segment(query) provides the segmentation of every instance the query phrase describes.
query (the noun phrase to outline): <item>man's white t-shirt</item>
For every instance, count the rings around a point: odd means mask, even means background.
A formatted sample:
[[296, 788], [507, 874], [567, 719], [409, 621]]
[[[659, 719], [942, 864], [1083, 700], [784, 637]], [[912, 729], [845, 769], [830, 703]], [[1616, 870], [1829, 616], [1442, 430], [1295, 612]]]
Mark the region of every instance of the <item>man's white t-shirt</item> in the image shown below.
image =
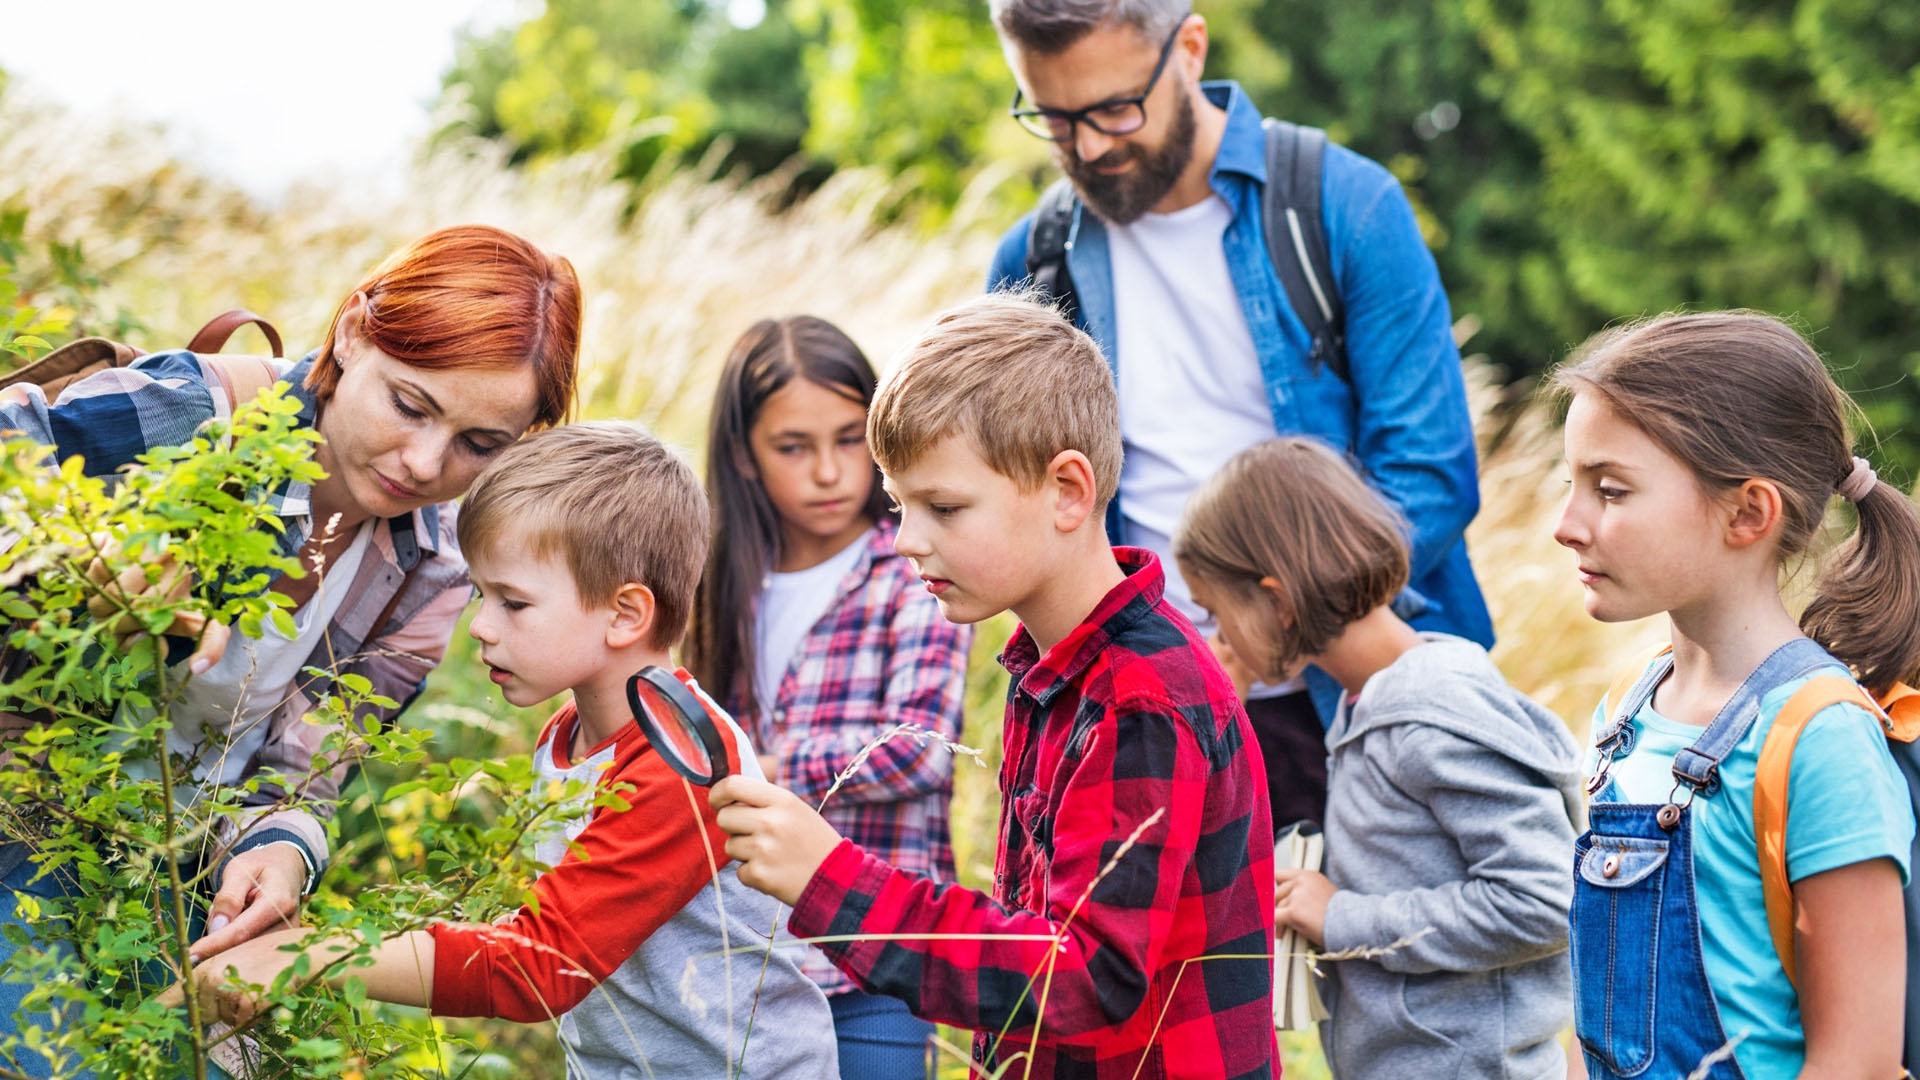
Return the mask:
[[1171, 556], [1171, 538], [1185, 504], [1194, 491], [1236, 453], [1278, 434], [1268, 400], [1268, 389], [1222, 246], [1232, 215], [1229, 205], [1215, 193], [1196, 205], [1166, 214], [1148, 213], [1129, 225], [1108, 227], [1116, 317], [1117, 385], [1125, 454], [1121, 483], [1128, 542], [1157, 552], [1166, 571], [1166, 596], [1204, 632], [1212, 632], [1211, 620], [1194, 604]]
[[754, 685], [756, 711], [765, 714], [773, 708], [778, 690], [809, 630], [825, 615], [836, 595], [838, 586], [873, 537], [869, 529], [839, 552], [813, 567], [788, 573], [769, 572], [759, 601], [756, 622]]

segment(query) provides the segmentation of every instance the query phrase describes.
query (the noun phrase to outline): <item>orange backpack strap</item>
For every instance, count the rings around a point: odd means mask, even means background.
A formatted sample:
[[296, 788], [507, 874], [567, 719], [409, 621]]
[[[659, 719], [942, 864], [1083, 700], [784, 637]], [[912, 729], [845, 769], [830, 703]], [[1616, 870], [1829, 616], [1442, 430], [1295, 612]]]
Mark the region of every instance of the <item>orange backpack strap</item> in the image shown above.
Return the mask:
[[1797, 984], [1794, 938], [1794, 906], [1786, 859], [1786, 834], [1791, 765], [1797, 741], [1810, 719], [1831, 705], [1852, 701], [1879, 717], [1880, 709], [1857, 681], [1841, 676], [1817, 676], [1807, 682], [1791, 696], [1774, 720], [1760, 751], [1754, 790], [1754, 823], [1768, 927], [1776, 952], [1790, 981]]

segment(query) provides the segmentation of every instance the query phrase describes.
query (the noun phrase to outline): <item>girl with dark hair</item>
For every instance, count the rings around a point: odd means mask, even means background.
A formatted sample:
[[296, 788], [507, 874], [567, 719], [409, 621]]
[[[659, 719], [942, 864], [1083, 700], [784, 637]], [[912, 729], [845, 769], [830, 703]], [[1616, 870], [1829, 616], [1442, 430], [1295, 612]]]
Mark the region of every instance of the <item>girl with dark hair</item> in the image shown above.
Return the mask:
[[[1602, 333], [1555, 375], [1555, 388], [1571, 398], [1564, 434], [1572, 487], [1555, 538], [1576, 553], [1588, 614], [1607, 623], [1666, 615], [1672, 645], [1626, 673], [1593, 717], [1590, 830], [1577, 841], [1572, 933], [1577, 1029], [1591, 1076], [1899, 1076], [1905, 965], [1902, 893], [1915, 826], [1907, 788], [1888, 748], [1893, 723], [1858, 685], [1891, 702], [1920, 665], [1920, 523], [1909, 500], [1852, 451], [1848, 401], [1807, 341], [1780, 320], [1747, 311], [1668, 316]], [[1782, 566], [1808, 548], [1836, 494], [1854, 507], [1859, 526], [1820, 576], [1813, 600], [1796, 620], [1780, 595]]]
[[[937, 736], [898, 732], [871, 750], [822, 810], [840, 833], [897, 866], [943, 881], [955, 878], [947, 813], [952, 787], [952, 756], [940, 739], [956, 740], [961, 730], [970, 629], [948, 622], [908, 562], [893, 551], [895, 522], [866, 442], [866, 419], [877, 381], [865, 355], [840, 329], [816, 317], [759, 321], [740, 338], [726, 362], [713, 405], [706, 481], [714, 517], [714, 541], [696, 601], [686, 660], [691, 671], [752, 733], [766, 776], [816, 804], [869, 746], [905, 723]], [[844, 1077], [877, 1078], [923, 1076], [925, 1045], [934, 1027], [912, 1016], [897, 999], [863, 994], [812, 948], [802, 966], [830, 996]]]

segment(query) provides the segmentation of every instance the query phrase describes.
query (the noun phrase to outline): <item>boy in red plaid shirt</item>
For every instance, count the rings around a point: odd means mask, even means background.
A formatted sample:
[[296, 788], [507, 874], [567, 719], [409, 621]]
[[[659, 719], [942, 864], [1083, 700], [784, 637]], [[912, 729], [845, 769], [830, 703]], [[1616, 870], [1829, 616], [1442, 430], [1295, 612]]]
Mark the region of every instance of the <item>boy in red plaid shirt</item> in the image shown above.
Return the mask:
[[1121, 445], [1113, 380], [1094, 342], [1049, 308], [1001, 293], [946, 312], [888, 374], [869, 412], [869, 443], [903, 516], [895, 547], [910, 560], [950, 620], [971, 624], [1011, 608], [1023, 622], [1000, 659], [1013, 676], [1005, 718], [1000, 841], [992, 896], [899, 871], [844, 839], [796, 797], [763, 781], [729, 777], [711, 792], [741, 881], [793, 906], [789, 929], [818, 943], [866, 991], [901, 997], [918, 1016], [976, 1030], [973, 1055], [986, 1069], [1031, 1053], [1010, 1075], [1071, 1078], [1271, 1077], [1280, 1071], [1271, 1017], [1274, 878], [1263, 763], [1231, 683], [1191, 624], [1163, 599], [1163, 572], [1150, 552], [1108, 546], [1102, 514], [1119, 481]]

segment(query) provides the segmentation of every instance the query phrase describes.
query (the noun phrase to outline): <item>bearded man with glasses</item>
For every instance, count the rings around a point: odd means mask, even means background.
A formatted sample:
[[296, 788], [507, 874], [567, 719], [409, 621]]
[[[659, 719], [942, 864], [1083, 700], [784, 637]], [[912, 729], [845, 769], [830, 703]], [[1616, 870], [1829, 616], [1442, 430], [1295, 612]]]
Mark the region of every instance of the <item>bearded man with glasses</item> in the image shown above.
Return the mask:
[[[988, 280], [989, 289], [1015, 287], [1030, 278], [1054, 295], [1101, 346], [1116, 374], [1125, 454], [1119, 497], [1109, 506], [1109, 536], [1159, 554], [1170, 600], [1204, 631], [1212, 630], [1209, 613], [1194, 603], [1169, 554], [1179, 514], [1190, 492], [1237, 452], [1280, 433], [1312, 435], [1347, 453], [1406, 519], [1412, 542], [1411, 585], [1393, 606], [1418, 629], [1450, 633], [1490, 646], [1493, 629], [1462, 538], [1479, 505], [1474, 442], [1448, 300], [1405, 193], [1386, 169], [1308, 129], [1263, 125], [1262, 114], [1235, 83], [1200, 79], [1208, 49], [1208, 24], [1182, 0], [991, 0], [991, 12], [1017, 84], [1010, 112], [1029, 132], [1048, 140], [1070, 187], [1049, 195], [1001, 239]], [[1315, 669], [1281, 685], [1248, 684], [1223, 649], [1262, 746], [1275, 828], [1323, 814], [1326, 787], [1324, 730], [1338, 706], [1339, 684]]]

